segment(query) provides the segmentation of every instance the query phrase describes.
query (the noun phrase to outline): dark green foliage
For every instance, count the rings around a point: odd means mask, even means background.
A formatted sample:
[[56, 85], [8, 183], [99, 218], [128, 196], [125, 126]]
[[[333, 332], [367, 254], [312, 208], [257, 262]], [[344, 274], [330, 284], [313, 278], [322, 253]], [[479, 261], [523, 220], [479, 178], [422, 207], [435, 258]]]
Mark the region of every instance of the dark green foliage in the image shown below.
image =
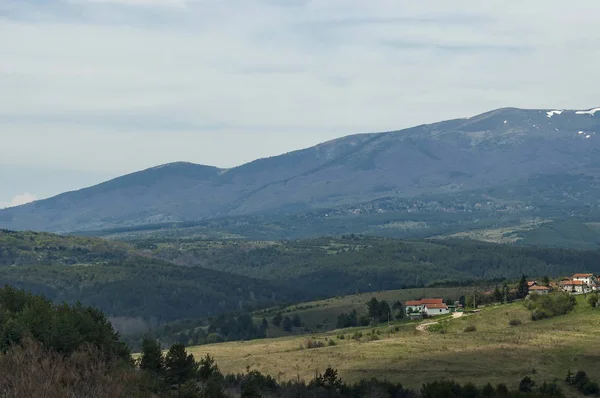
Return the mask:
[[196, 378], [198, 370], [198, 365], [191, 354], [188, 355], [185, 350], [185, 346], [182, 344], [173, 344], [165, 357], [165, 374], [167, 383], [171, 385], [177, 385], [179, 389], [183, 384]]
[[341, 328], [339, 329], [345, 328], [354, 327], [358, 326], [358, 321], [359, 323], [358, 316], [356, 310], [354, 310], [349, 314], [343, 313], [338, 316], [337, 324], [337, 328]]
[[0, 318], [0, 350], [5, 351], [13, 344], [20, 344], [24, 339], [29, 337], [41, 343], [44, 347], [66, 355], [70, 354], [86, 344], [91, 344], [99, 348], [107, 358], [113, 356], [130, 361], [130, 352], [126, 345], [120, 341], [119, 335], [113, 330], [112, 326], [103, 313], [93, 308], [83, 306], [79, 304], [71, 306], [65, 304], [54, 305], [47, 299], [8, 286], [0, 289], [0, 307], [2, 311]]
[[367, 303], [368, 315], [374, 323], [384, 322], [388, 321], [392, 319], [391, 310], [390, 306], [385, 300], [379, 301], [374, 297]]
[[94, 238], [78, 237], [28, 232], [0, 232], [0, 279], [3, 283], [43, 295], [55, 302], [80, 303], [98, 308], [112, 317], [142, 318], [150, 324], [159, 324], [192, 317], [206, 317], [240, 310], [240, 304], [243, 309], [262, 308], [289, 301], [300, 301], [311, 298], [292, 287], [198, 267], [182, 267], [143, 255], [129, 244]]
[[529, 292], [529, 288], [527, 279], [525, 275], [522, 275], [522, 276], [517, 289], [517, 298], [521, 299], [526, 298]]
[[164, 371], [165, 361], [160, 344], [158, 341], [149, 338], [145, 336], [142, 343], [142, 350], [140, 359], [139, 364], [140, 369], [155, 374], [163, 374]]
[[526, 305], [528, 309], [532, 311], [532, 318], [534, 321], [566, 314], [572, 311], [575, 307], [577, 303], [576, 298], [572, 295], [562, 292], [551, 293], [553, 294], [541, 295], [533, 295], [527, 300]]
[[302, 321], [299, 315], [297, 314], [295, 314], [292, 319], [293, 327], [302, 327]]
[[433, 284], [440, 287], [446, 281], [452, 281], [451, 285], [457, 285], [456, 281], [497, 279], [500, 283], [504, 277], [512, 280], [522, 277], [524, 272], [530, 275], [564, 276], [583, 270], [600, 273], [600, 251], [588, 251], [500, 245], [479, 242], [442, 240], [436, 241], [408, 241], [355, 235], [335, 238], [329, 237], [306, 240], [275, 242], [209, 242], [202, 240], [158, 240], [150, 242], [144, 241], [135, 244], [146, 246], [151, 243], [157, 247], [151, 253], [161, 258], [190, 266], [200, 266], [259, 278], [278, 281], [315, 296], [332, 296], [421, 286]]
[[533, 391], [535, 387], [535, 383], [529, 376], [525, 376], [521, 381], [519, 385], [519, 391], [522, 392], [529, 393]]
[[292, 319], [288, 316], [285, 316], [282, 322], [282, 326], [283, 330], [287, 332], [291, 332], [293, 329], [293, 323]]
[[215, 359], [208, 354], [202, 359], [200, 361], [198, 365], [198, 375], [199, 379], [203, 381], [207, 381], [220, 375], [220, 370], [216, 364]]
[[280, 313], [278, 313], [274, 316], [273, 321], [273, 325], [280, 327], [283, 319], [283, 315]]
[[574, 375], [569, 371], [566, 378], [566, 382], [571, 385], [577, 388], [582, 394], [587, 396], [591, 395], [596, 396], [600, 393], [600, 389], [599, 385], [588, 377], [587, 373], [583, 371], [579, 371]]
[[589, 305], [593, 308], [597, 308], [600, 300], [599, 299], [598, 294], [593, 294], [589, 297], [588, 301]]

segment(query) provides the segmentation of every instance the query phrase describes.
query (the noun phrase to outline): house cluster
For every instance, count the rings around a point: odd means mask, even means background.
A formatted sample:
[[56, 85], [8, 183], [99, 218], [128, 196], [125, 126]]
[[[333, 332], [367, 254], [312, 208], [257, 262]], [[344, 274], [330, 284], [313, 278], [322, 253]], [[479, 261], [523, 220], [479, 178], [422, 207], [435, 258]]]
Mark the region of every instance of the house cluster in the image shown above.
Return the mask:
[[590, 273], [588, 274], [575, 274], [569, 278], [565, 278], [558, 283], [550, 282], [547, 286], [539, 283], [536, 281], [529, 281], [528, 283], [529, 293], [544, 294], [548, 294], [553, 291], [563, 290], [572, 294], [581, 294], [588, 293], [593, 291], [600, 290], [599, 275], [598, 277]]
[[455, 305], [447, 305], [442, 298], [423, 298], [423, 299], [404, 302], [407, 315], [412, 318], [419, 318], [425, 316], [429, 317], [448, 314], [455, 311], [460, 306], [457, 302]]
[[561, 286], [563, 290], [575, 294], [582, 294], [587, 293], [598, 290], [600, 287], [598, 280], [598, 277], [593, 274], [589, 273], [590, 274], [575, 274], [571, 277], [563, 280], [559, 282], [559, 286]]

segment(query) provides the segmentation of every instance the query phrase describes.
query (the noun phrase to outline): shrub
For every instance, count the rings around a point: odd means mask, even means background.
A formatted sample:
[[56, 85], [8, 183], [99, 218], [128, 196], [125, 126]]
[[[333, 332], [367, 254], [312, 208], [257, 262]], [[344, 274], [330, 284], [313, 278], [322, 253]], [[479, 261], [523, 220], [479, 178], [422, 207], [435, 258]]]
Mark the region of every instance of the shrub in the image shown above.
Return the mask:
[[526, 304], [527, 308], [532, 311], [532, 320], [536, 321], [539, 320], [552, 317], [566, 314], [574, 309], [576, 302], [576, 298], [568, 293], [560, 292], [562, 293], [556, 293], [545, 295], [532, 295]]
[[430, 325], [427, 327], [427, 331], [434, 333], [444, 334], [447, 332], [447, 328], [448, 328], [447, 322], [441, 322], [434, 324]]
[[519, 385], [519, 391], [521, 392], [528, 393], [532, 392], [534, 387], [535, 387], [535, 383], [529, 376], [525, 376], [527, 377], [523, 378]]
[[598, 395], [600, 392], [600, 388], [598, 384], [598, 383], [590, 381], [589, 381], [583, 385], [580, 389], [581, 392], [585, 395]]
[[512, 319], [509, 321], [509, 325], [512, 326], [518, 326], [522, 324], [522, 321], [518, 319]]
[[469, 332], [475, 332], [477, 329], [475, 325], [469, 325], [471, 326], [467, 326], [464, 330], [464, 332], [468, 333]]
[[307, 349], [312, 349], [321, 348], [325, 347], [325, 343], [321, 341], [318, 341], [308, 340], [306, 346]]
[[328, 342], [328, 346], [335, 346], [337, 345], [335, 341], [331, 339], [329, 339]]

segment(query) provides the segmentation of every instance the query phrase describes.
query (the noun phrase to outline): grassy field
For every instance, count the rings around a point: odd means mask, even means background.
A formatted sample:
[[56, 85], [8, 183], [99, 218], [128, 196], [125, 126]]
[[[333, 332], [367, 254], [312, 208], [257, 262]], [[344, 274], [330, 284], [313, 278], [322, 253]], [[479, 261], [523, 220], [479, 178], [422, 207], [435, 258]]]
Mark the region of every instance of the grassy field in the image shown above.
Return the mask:
[[410, 300], [424, 298], [440, 298], [458, 300], [459, 296], [472, 294], [474, 287], [454, 287], [450, 288], [422, 288], [393, 290], [352, 295], [305, 303], [290, 306], [283, 309], [271, 309], [260, 313], [256, 320], [258, 322], [264, 314], [269, 322], [269, 337], [280, 337], [291, 334], [285, 332], [280, 328], [275, 327], [271, 322], [274, 315], [278, 312], [291, 317], [297, 314], [301, 318], [304, 328], [295, 330], [295, 334], [305, 333], [305, 328], [317, 332], [323, 332], [332, 330], [336, 328], [338, 316], [343, 313], [349, 313], [355, 309], [359, 316], [367, 314], [367, 302], [373, 297], [380, 301], [385, 300], [391, 305], [397, 301], [403, 302]]
[[[214, 357], [223, 372], [243, 372], [249, 367], [283, 380], [298, 378], [311, 379], [317, 371], [322, 371], [331, 365], [339, 370], [342, 377], [348, 381], [376, 377], [402, 383], [411, 387], [420, 387], [424, 382], [446, 378], [464, 382], [471, 381], [477, 384], [504, 382], [514, 387], [524, 376], [530, 375], [537, 381], [564, 379], [567, 370], [586, 370], [593, 380], [600, 380], [600, 311], [594, 311], [587, 304], [584, 297], [580, 297], [578, 306], [574, 312], [564, 316], [533, 322], [527, 309], [520, 303], [486, 308], [480, 313], [449, 320], [446, 334], [416, 331], [416, 322], [387, 325], [375, 328], [349, 329], [310, 336], [294, 336], [275, 339], [231, 343], [194, 347], [189, 349], [198, 359], [208, 353]], [[306, 349], [309, 340], [334, 341], [336, 345], [313, 349]], [[509, 321], [517, 319], [523, 323], [517, 326], [510, 326]], [[475, 332], [464, 331], [469, 326], [475, 326]], [[363, 333], [361, 338], [351, 338], [359, 332]]]

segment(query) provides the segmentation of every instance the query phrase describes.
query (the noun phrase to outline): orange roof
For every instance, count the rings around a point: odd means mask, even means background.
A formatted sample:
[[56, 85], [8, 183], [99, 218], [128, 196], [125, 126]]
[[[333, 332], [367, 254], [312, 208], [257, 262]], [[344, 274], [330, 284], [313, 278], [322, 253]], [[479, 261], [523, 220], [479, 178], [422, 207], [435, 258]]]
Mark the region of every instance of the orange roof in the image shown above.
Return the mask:
[[571, 277], [574, 278], [586, 278], [593, 277], [594, 275], [590, 273], [591, 274], [575, 274]]
[[528, 281], [527, 283], [529, 287], [530, 287], [537, 284], [537, 282], [535, 281]]
[[565, 285], [583, 285], [586, 283], [583, 281], [576, 280], [572, 280], [567, 282], [566, 281]]
[[551, 290], [548, 287], [544, 286], [533, 286], [528, 289], [530, 290]]
[[408, 301], [404, 304], [407, 306], [417, 306], [422, 305], [421, 301]]
[[448, 309], [448, 306], [445, 304], [425, 304], [425, 307], [429, 309]]
[[439, 298], [440, 299], [420, 299], [421, 303], [426, 304], [444, 304], [443, 299]]

